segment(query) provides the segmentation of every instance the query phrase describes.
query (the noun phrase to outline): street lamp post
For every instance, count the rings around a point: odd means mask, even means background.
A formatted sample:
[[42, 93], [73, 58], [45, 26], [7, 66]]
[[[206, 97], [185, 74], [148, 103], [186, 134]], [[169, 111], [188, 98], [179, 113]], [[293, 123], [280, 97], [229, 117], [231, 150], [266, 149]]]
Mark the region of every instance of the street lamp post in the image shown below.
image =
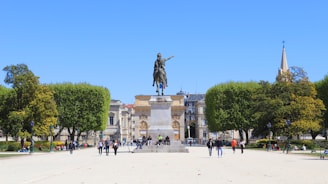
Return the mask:
[[189, 115], [188, 128], [188, 138], [190, 138], [190, 124], [192, 119], [191, 116], [191, 111], [189, 111]]
[[50, 137], [51, 135], [50, 140], [50, 152], [54, 151], [53, 150], [53, 136], [52, 132], [53, 128], [53, 125], [50, 125], [49, 127], [50, 133]]
[[33, 136], [34, 132], [33, 129], [34, 125], [34, 121], [32, 121], [30, 122], [31, 128], [31, 142], [30, 149], [30, 153], [33, 153], [34, 151], [34, 143]]
[[188, 132], [188, 138], [190, 138], [190, 126], [189, 125], [187, 126]]
[[94, 136], [94, 146], [96, 146], [96, 136], [97, 134], [95, 130], [92, 135]]
[[76, 141], [78, 149], [80, 149], [80, 144], [79, 140], [80, 142], [79, 138], [80, 132], [80, 128], [78, 128], [77, 131], [77, 139], [76, 137], [77, 143]]
[[286, 152], [288, 155], [288, 152], [290, 148], [290, 132], [289, 128], [291, 124], [291, 122], [288, 118], [286, 121], [287, 131], [288, 131], [287, 138]]
[[268, 136], [269, 136], [268, 148], [268, 152], [270, 150], [272, 150], [271, 143], [271, 126], [272, 126], [270, 122], [269, 123], [268, 121], [267, 126], [269, 132]]

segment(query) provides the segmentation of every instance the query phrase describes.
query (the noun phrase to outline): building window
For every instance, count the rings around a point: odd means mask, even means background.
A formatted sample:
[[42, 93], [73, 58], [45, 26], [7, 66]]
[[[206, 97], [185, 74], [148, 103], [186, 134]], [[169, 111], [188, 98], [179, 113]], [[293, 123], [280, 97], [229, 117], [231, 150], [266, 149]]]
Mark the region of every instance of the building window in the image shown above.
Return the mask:
[[200, 121], [202, 122], [202, 126], [205, 126], [206, 125], [206, 121], [203, 119]]
[[203, 133], [203, 138], [204, 140], [207, 136], [207, 132], [205, 130]]
[[112, 116], [110, 116], [109, 123], [110, 125], [114, 125], [114, 117]]

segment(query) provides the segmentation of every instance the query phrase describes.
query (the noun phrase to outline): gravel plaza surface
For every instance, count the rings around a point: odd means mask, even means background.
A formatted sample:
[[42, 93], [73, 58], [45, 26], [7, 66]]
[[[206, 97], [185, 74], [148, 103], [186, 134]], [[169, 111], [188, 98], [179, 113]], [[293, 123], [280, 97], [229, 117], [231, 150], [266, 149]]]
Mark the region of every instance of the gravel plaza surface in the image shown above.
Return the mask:
[[218, 158], [216, 150], [214, 148], [212, 157], [209, 157], [207, 147], [187, 147], [190, 153], [131, 153], [127, 147], [120, 147], [117, 156], [114, 156], [112, 149], [107, 157], [104, 152], [100, 157], [96, 148], [88, 148], [74, 151], [71, 156], [68, 151], [49, 153], [34, 153], [30, 155], [0, 159], [0, 184], [56, 184], [62, 183], [77, 184], [94, 184], [98, 183], [119, 184], [188, 184], [220, 183], [271, 184], [300, 184], [304, 183], [319, 184], [328, 183], [328, 175], [327, 171], [328, 159], [324, 160], [320, 160], [319, 156], [315, 157], [298, 154], [285, 154], [280, 151], [259, 151], [246, 149], [243, 155], [238, 148], [234, 154], [229, 147], [223, 148], [223, 157]]

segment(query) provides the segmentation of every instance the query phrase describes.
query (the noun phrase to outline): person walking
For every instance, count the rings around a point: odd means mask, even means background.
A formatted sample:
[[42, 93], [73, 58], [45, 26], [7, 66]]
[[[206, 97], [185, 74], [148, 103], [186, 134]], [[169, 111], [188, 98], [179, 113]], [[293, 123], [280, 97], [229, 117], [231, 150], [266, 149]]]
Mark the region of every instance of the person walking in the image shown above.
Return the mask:
[[241, 138], [240, 144], [241, 154], [245, 153], [244, 152], [245, 145], [245, 141], [242, 139]]
[[118, 142], [116, 139], [114, 143], [113, 144], [114, 153], [115, 157], [117, 155], [117, 151], [119, 144], [118, 146]]
[[234, 154], [235, 152], [235, 151], [237, 144], [237, 142], [234, 138], [231, 142], [231, 146], [233, 151]]
[[108, 139], [108, 137], [105, 141], [105, 148], [106, 156], [110, 155], [109, 154], [109, 151], [110, 143]]
[[222, 157], [223, 153], [222, 146], [223, 148], [223, 143], [221, 139], [222, 138], [218, 138], [216, 142], [216, 146], [218, 151], [218, 157]]
[[104, 141], [100, 140], [99, 139], [98, 146], [99, 155], [102, 155], [103, 143], [103, 142]]
[[65, 143], [65, 150], [68, 150], [68, 140], [66, 138]]
[[74, 153], [73, 152], [74, 146], [72, 142], [70, 142], [68, 146], [69, 151], [70, 149], [70, 154]]
[[207, 144], [208, 149], [209, 153], [210, 158], [212, 155], [212, 151], [214, 144], [211, 138], [210, 138], [207, 143]]

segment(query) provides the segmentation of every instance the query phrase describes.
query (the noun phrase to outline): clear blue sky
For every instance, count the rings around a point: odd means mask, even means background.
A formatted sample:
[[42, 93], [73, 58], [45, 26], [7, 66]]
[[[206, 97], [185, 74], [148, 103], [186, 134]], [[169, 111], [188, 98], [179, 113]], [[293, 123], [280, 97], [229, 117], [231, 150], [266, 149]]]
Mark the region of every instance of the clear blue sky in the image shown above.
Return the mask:
[[[28, 1], [13, 1], [5, 0], [0, 2], [0, 67], [24, 63], [39, 77], [42, 84], [70, 82], [75, 83], [85, 82], [94, 85], [106, 87], [110, 90], [111, 98], [120, 100], [124, 103], [134, 103], [135, 95], [155, 95], [155, 89], [152, 85], [153, 66], [157, 53], [161, 52], [163, 57], [176, 56], [165, 64], [168, 77], [168, 87], [164, 93], [171, 96], [181, 90], [191, 93], [204, 93], [214, 85], [230, 81], [239, 81], [243, 82], [264, 80], [274, 82], [281, 61], [282, 43], [284, 39], [287, 53], [288, 65], [302, 67], [307, 73], [312, 82], [322, 80], [328, 71], [328, 1], [324, 0], [310, 1], [286, 0], [265, 1], [261, 0], [247, 1], [242, 0], [230, 1], [208, 0], [209, 1], [184, 0], [178, 1], [174, 0], [160, 1], [149, 0], [141, 1], [108, 1], [66, 0], [46, 1], [42, 0]], [[0, 75], [0, 84], [4, 85], [5, 72], [1, 70]]]

